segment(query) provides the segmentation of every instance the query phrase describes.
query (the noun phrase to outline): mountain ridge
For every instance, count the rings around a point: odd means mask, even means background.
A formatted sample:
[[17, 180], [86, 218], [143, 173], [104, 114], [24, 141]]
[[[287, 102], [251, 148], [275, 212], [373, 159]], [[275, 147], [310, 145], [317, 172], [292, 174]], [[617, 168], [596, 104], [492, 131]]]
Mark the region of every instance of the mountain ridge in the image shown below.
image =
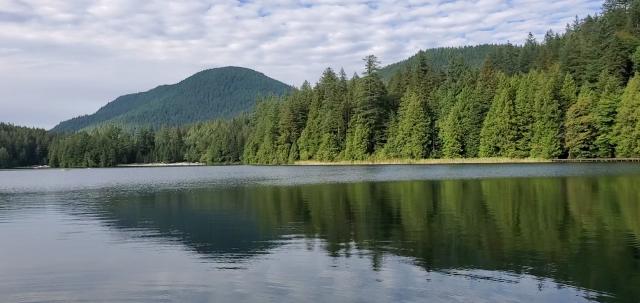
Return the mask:
[[234, 66], [227, 66], [216, 68], [206, 69], [196, 73], [174, 84], [163, 84], [149, 90], [120, 96], [106, 104], [92, 114], [79, 116], [61, 122], [50, 130], [54, 132], [72, 132], [95, 127], [105, 124], [115, 124], [127, 127], [147, 127], [156, 128], [164, 126], [176, 126], [219, 118], [227, 118], [251, 110], [258, 98], [273, 95], [279, 96], [288, 93], [293, 87], [252, 69]]

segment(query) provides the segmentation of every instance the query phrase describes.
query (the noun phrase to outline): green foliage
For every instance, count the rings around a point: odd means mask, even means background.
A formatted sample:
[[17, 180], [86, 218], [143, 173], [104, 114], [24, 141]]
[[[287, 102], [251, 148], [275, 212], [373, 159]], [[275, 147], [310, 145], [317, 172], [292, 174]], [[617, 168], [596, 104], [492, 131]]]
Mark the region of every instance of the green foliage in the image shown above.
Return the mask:
[[569, 153], [569, 158], [590, 158], [596, 155], [595, 147], [593, 144], [597, 135], [597, 131], [595, 125], [594, 117], [592, 113], [596, 98], [595, 93], [585, 86], [580, 93], [576, 102], [569, 109], [566, 116], [566, 132], [565, 143]]
[[502, 55], [509, 52], [505, 50], [515, 49], [510, 54], [515, 60], [519, 55], [519, 48], [512, 45], [483, 44], [475, 46], [451, 47], [429, 49], [420, 51], [415, 55], [405, 60], [386, 66], [379, 71], [382, 78], [386, 80], [390, 80], [396, 74], [404, 70], [410, 70], [419, 64], [421, 55], [428, 65], [432, 67], [437, 71], [446, 71], [454, 58], [462, 58], [472, 68], [478, 68], [483, 65], [487, 57], [493, 57], [495, 62], [509, 61]]
[[[449, 111], [448, 115], [445, 117], [440, 129], [440, 137], [442, 144], [442, 155], [446, 158], [459, 158], [464, 156], [468, 153], [466, 141], [472, 133], [470, 131], [473, 126], [470, 120], [473, 116], [475, 102], [472, 89], [465, 86], [458, 96], [454, 105]], [[472, 138], [470, 141], [474, 141]]]
[[511, 79], [505, 76], [501, 76], [494, 100], [484, 121], [480, 136], [480, 142], [479, 155], [482, 157], [516, 157], [518, 133], [518, 126], [516, 118], [515, 89], [519, 84], [519, 80], [516, 77]]
[[512, 118], [515, 120], [516, 128], [516, 150], [512, 157], [523, 158], [528, 157], [531, 150], [532, 130], [534, 119], [534, 102], [532, 102], [535, 98], [537, 85], [536, 80], [537, 76], [535, 72], [531, 72], [522, 76], [517, 89], [515, 99], [515, 116]]
[[562, 153], [563, 149], [562, 138], [562, 112], [557, 90], [556, 85], [556, 80], [557, 76], [550, 74], [538, 73], [536, 81], [536, 85], [538, 89], [535, 95], [534, 108], [534, 121], [532, 127], [531, 149], [530, 156], [536, 158], [541, 158], [550, 159], [559, 157]]
[[396, 125], [391, 128], [389, 137], [384, 149], [384, 156], [392, 158], [401, 158], [420, 159], [427, 156], [427, 147], [429, 146], [430, 122], [430, 118], [427, 114], [425, 101], [421, 98], [420, 94], [413, 90], [408, 90], [405, 94], [401, 101]]
[[184, 140], [186, 147], [186, 151], [185, 160], [192, 162], [198, 162], [210, 164], [229, 163], [240, 163], [245, 142], [249, 132], [247, 118], [242, 116], [229, 120], [216, 120], [209, 122], [197, 124], [192, 127], [186, 132]]
[[615, 128], [617, 139], [616, 156], [621, 157], [640, 157], [640, 76], [636, 75], [629, 82], [621, 98], [615, 123]]
[[631, 57], [631, 61], [633, 62], [633, 68], [636, 73], [639, 72], [640, 72], [640, 47], [637, 47]]
[[60, 137], [53, 141], [49, 153], [49, 165], [53, 167], [112, 167], [118, 164], [135, 162], [137, 151], [134, 149], [136, 145], [133, 140], [134, 137], [120, 128], [113, 126], [107, 126], [107, 127], [95, 129], [91, 133], [85, 132], [78, 133], [64, 137]]
[[559, 97], [560, 107], [564, 113], [570, 106], [574, 104], [577, 99], [578, 91], [577, 85], [571, 75], [566, 74], [563, 80], [562, 86], [559, 93]]
[[52, 136], [42, 129], [31, 128], [15, 126], [10, 124], [0, 123], [0, 168], [22, 167], [23, 166], [42, 165], [47, 163], [47, 155], [49, 146]]
[[287, 85], [250, 69], [235, 67], [224, 67], [199, 72], [174, 85], [162, 85], [146, 92], [122, 96], [109, 103], [93, 114], [79, 117], [63, 122], [52, 129], [56, 132], [71, 132], [98, 127], [102, 125], [111, 124], [119, 125], [128, 128], [151, 127], [157, 129], [163, 126], [180, 126], [191, 123], [219, 118], [229, 118], [252, 109], [260, 96], [283, 95], [292, 90]]
[[349, 160], [363, 160], [369, 157], [378, 147], [382, 147], [386, 141], [386, 129], [389, 117], [388, 113], [390, 106], [385, 86], [379, 77], [375, 69], [371, 69], [371, 60], [376, 60], [370, 56], [366, 58], [366, 68], [367, 76], [357, 80], [356, 83], [353, 108], [353, 116], [349, 123], [346, 140], [345, 150], [343, 158]]
[[611, 158], [615, 156], [616, 137], [615, 136], [614, 127], [620, 95], [619, 81], [605, 71], [600, 77], [598, 85], [598, 90], [600, 94], [593, 109], [593, 117], [597, 133], [597, 137], [593, 143], [596, 150], [596, 156], [600, 158]]
[[279, 164], [277, 154], [276, 143], [278, 136], [278, 124], [279, 106], [281, 105], [273, 100], [266, 100], [259, 103], [257, 107], [253, 124], [253, 130], [247, 141], [243, 155], [243, 161], [247, 163], [254, 164], [260, 163], [265, 164]]
[[7, 168], [12, 166], [13, 165], [13, 161], [11, 157], [8, 152], [8, 150], [4, 147], [0, 147], [0, 168]]

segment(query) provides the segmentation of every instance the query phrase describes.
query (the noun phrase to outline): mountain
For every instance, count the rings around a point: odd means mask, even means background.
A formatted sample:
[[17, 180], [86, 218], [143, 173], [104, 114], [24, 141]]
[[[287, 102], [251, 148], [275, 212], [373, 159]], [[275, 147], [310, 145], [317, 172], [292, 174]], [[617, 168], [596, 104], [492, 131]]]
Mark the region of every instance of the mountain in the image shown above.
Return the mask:
[[51, 130], [55, 132], [71, 132], [95, 127], [104, 124], [115, 124], [127, 127], [147, 126], [156, 128], [162, 126], [176, 126], [218, 118], [227, 118], [252, 109], [260, 96], [279, 95], [285, 94], [292, 90], [290, 86], [251, 69], [236, 67], [223, 67], [201, 71], [173, 85], [162, 85], [148, 91], [121, 96], [102, 107], [96, 113], [77, 117], [60, 123]]
[[389, 80], [393, 74], [407, 68], [415, 66], [418, 61], [418, 53], [423, 52], [430, 66], [437, 70], [442, 71], [446, 70], [452, 59], [461, 58], [464, 63], [473, 68], [479, 68], [488, 56], [498, 54], [519, 47], [508, 44], [499, 45], [493, 44], [481, 44], [483, 45], [456, 47], [445, 47], [422, 50], [416, 54], [406, 59], [386, 66], [379, 71], [383, 79]]

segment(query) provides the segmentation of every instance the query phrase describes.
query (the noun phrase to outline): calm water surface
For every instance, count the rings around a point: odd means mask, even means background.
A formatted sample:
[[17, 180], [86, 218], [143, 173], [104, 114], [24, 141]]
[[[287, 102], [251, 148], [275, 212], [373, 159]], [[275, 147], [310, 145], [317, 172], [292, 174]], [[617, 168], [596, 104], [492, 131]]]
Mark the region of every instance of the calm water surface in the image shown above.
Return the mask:
[[278, 167], [207, 167], [0, 171], [0, 302], [435, 302], [640, 302], [640, 165], [629, 164], [523, 164], [509, 165]]

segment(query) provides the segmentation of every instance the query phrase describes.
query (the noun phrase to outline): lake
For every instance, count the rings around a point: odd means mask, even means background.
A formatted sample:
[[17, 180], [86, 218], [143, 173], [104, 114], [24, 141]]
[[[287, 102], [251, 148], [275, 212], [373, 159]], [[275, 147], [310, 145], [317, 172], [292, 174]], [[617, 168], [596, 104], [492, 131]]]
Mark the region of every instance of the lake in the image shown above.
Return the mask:
[[6, 302], [403, 302], [640, 302], [640, 164], [554, 164], [381, 166], [266, 167], [240, 166], [146, 168], [11, 170], [0, 171], [0, 301]]

